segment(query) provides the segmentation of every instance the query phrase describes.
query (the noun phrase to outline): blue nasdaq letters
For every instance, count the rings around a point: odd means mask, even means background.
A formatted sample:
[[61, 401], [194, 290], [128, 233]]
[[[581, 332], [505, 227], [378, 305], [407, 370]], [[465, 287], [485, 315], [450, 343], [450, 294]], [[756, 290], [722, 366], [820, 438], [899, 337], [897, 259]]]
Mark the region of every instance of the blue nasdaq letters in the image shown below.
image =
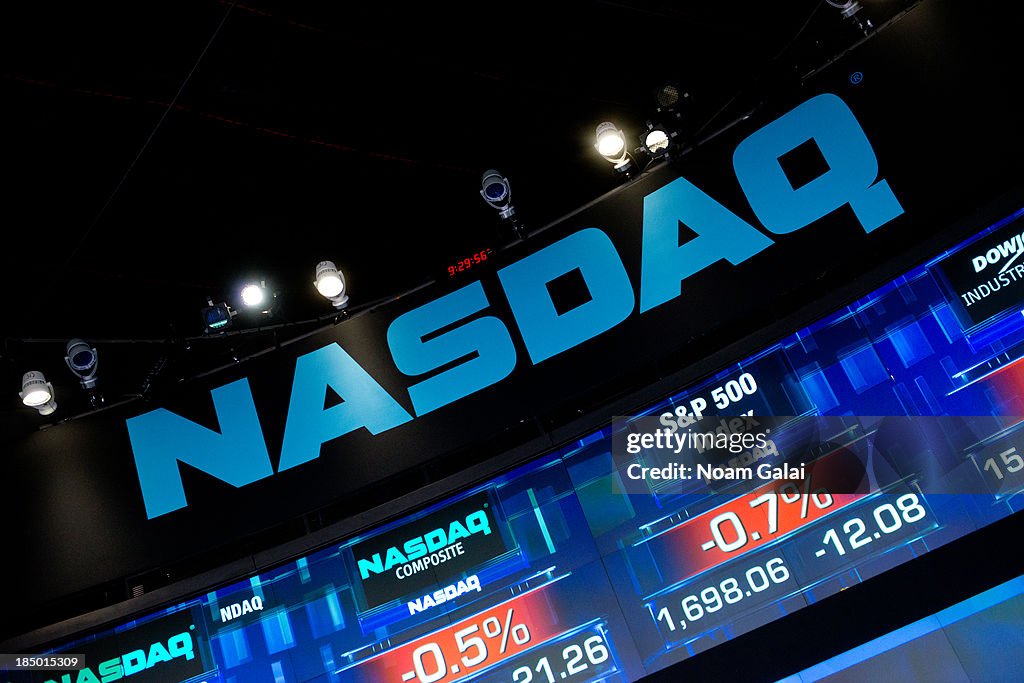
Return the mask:
[[[415, 415], [410, 414], [336, 342], [297, 358], [278, 471], [317, 459], [322, 444], [364, 427], [374, 436], [459, 400], [508, 377], [519, 362], [508, 325], [496, 315], [478, 315], [491, 306], [481, 282], [473, 283], [396, 317], [387, 330], [387, 344], [396, 367], [406, 376], [422, 378], [407, 388]], [[812, 98], [748, 136], [737, 146], [732, 160], [736, 177], [758, 220], [775, 236], [796, 231], [848, 204], [865, 232], [872, 232], [904, 212], [887, 181], [878, 178], [878, 161], [866, 135], [849, 107], [836, 95], [824, 94]], [[599, 228], [588, 226], [499, 270], [498, 279], [511, 307], [516, 327], [534, 365], [566, 352], [620, 324], [633, 313], [637, 296], [612, 240]], [[211, 391], [220, 432], [204, 427], [162, 408], [126, 420], [148, 518], [153, 518], [188, 506], [177, 463], [184, 462], [238, 488], [274, 474], [249, 384], [244, 378]], [[640, 315], [681, 296], [684, 280], [722, 259], [736, 266], [771, 246], [775, 241], [684, 178], [678, 178], [644, 197], [639, 292]], [[812, 139], [827, 163], [828, 170], [799, 188], [793, 188], [778, 158]], [[548, 291], [547, 283], [578, 270], [590, 293], [590, 300], [559, 315]], [[341, 404], [323, 409], [328, 386], [345, 400]], [[681, 245], [677, 242], [680, 221], [698, 236]]]

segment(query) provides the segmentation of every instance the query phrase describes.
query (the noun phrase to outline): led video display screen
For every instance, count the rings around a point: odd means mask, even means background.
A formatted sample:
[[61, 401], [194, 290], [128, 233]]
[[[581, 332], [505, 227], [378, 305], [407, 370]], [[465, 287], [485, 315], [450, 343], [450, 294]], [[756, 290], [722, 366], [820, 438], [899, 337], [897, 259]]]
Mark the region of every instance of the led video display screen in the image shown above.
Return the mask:
[[[1009, 278], [996, 298], [990, 276], [1012, 257], [1024, 225], [1020, 212], [808, 327], [641, 412], [670, 421], [687, 414], [789, 416], [970, 416], [983, 437], [966, 444], [951, 438], [941, 468], [911, 457], [914, 466], [856, 492], [828, 492], [826, 476], [813, 491], [787, 490], [784, 484], [747, 488], [648, 481], [644, 493], [622, 494], [626, 464], [612, 455], [613, 429], [608, 427], [429, 507], [243, 581], [50, 650], [85, 654], [87, 668], [74, 672], [10, 673], [10, 681], [200, 681], [230, 683], [269, 681], [448, 683], [459, 681], [537, 682], [633, 681], [861, 582], [1017, 511], [1023, 486], [1024, 319], [1020, 312], [1024, 282]], [[822, 451], [818, 461], [825, 473], [837, 454]], [[861, 429], [871, 432], [873, 422], [861, 417]]]
[[820, 663], [784, 679], [779, 683], [815, 683], [819, 681], [838, 683], [874, 680], [1009, 681], [1020, 679], [1020, 648], [1024, 632], [1024, 576], [1021, 576]]

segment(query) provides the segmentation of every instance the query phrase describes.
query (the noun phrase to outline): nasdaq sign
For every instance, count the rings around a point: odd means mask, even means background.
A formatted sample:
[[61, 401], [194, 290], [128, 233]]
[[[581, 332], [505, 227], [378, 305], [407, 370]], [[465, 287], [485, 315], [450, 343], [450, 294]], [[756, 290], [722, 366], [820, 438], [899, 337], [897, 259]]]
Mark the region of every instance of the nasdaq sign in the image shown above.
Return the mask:
[[[387, 346], [396, 367], [407, 377], [422, 378], [406, 387], [413, 411], [409, 412], [338, 343], [328, 344], [297, 358], [277, 472], [297, 467], [318, 458], [321, 445], [362, 428], [376, 436], [505, 380], [520, 363], [512, 333], [518, 333], [533, 366], [567, 352], [633, 317], [639, 291], [639, 316], [684, 296], [686, 279], [722, 260], [736, 266], [775, 245], [773, 237], [801, 230], [841, 207], [849, 206], [863, 230], [869, 234], [903, 213], [903, 208], [879, 170], [875, 152], [851, 109], [837, 95], [823, 94], [806, 101], [739, 142], [732, 157], [736, 179], [763, 229], [753, 226], [682, 176], [643, 197], [640, 278], [635, 287], [609, 234], [595, 226], [583, 228], [499, 270], [496, 276], [512, 310], [514, 325], [488, 312], [492, 305], [480, 280], [397, 316], [387, 330]], [[184, 463], [239, 488], [275, 474], [248, 379], [241, 379], [211, 390], [220, 431], [215, 431], [162, 408], [126, 420], [148, 518], [157, 517], [188, 506], [178, 464]], [[813, 139], [829, 169], [796, 189], [778, 161], [782, 156]], [[547, 285], [554, 280], [575, 271], [584, 280], [591, 298], [567, 312], [557, 310]], [[324, 398], [330, 388], [344, 401], [325, 410]], [[697, 236], [680, 245], [679, 224], [687, 226]]]

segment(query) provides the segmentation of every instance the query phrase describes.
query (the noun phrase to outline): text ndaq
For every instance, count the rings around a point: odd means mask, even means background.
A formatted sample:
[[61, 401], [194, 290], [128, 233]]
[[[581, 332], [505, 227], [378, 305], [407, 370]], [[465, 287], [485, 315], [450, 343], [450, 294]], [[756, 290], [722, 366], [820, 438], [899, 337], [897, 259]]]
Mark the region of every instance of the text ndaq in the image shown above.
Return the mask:
[[234, 603], [220, 609], [221, 622], [227, 622], [240, 617], [244, 615], [264, 610], [264, 603], [262, 597], [257, 594], [251, 598]]

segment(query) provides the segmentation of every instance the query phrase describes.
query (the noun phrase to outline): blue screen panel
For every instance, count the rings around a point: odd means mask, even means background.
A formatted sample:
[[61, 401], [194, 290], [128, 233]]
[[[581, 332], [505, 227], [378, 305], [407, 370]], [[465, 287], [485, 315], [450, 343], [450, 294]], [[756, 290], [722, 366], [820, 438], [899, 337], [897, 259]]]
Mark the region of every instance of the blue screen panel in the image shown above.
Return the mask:
[[[443, 501], [249, 578], [124, 624], [50, 647], [51, 652], [87, 652], [91, 668], [65, 678], [12, 673], [9, 680], [63, 681], [119, 680], [114, 673], [147, 665], [132, 675], [139, 681], [454, 683], [458, 681], [633, 681], [814, 603], [1020, 510], [1024, 478], [1024, 386], [1024, 317], [1017, 302], [980, 320], [970, 316], [942, 270], [950, 260], [1000, 229], [1019, 229], [1017, 213], [845, 307], [640, 412], [667, 421], [693, 414], [783, 416], [969, 416], [984, 433], [974, 442], [955, 446], [940, 467], [929, 464], [924, 442], [906, 444], [912, 466], [890, 482], [846, 499], [843, 505], [802, 511], [800, 527], [727, 553], [708, 544], [707, 520], [748, 504], [751, 494], [695, 485], [680, 490], [653, 482], [642, 494], [622, 494], [624, 473], [612, 455], [613, 427], [599, 430]], [[936, 671], [977, 680], [999, 680], [1006, 672], [990, 638], [1019, 643], [1021, 621], [1018, 579], [990, 596], [943, 613], [794, 678], [813, 681], [862, 667], [867, 676], [885, 670], [926, 678]], [[864, 520], [884, 520], [894, 511], [903, 516], [858, 540], [851, 535]], [[945, 487], [966, 493], [932, 493]]]

